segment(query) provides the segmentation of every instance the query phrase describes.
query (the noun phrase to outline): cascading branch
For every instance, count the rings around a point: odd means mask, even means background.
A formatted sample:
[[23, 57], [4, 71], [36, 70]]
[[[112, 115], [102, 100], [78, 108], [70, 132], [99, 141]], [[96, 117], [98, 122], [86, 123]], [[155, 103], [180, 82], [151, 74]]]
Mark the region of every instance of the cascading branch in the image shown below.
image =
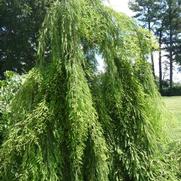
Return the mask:
[[[161, 122], [162, 118], [158, 103], [159, 97], [146, 58], [155, 43], [149, 33], [139, 27], [129, 18], [122, 14], [117, 13], [104, 6], [99, 0], [58, 0], [53, 2], [45, 18], [40, 35], [36, 67], [29, 72], [23, 84], [11, 104], [11, 124], [6, 138], [0, 149], [0, 180], [7, 181], [85, 181], [134, 181], [165, 180], [170, 176], [170, 181], [175, 177], [161, 173], [159, 164], [154, 164], [160, 152], [158, 147], [162, 138]], [[95, 59], [98, 55], [103, 57], [105, 65], [104, 73], [97, 73]]]

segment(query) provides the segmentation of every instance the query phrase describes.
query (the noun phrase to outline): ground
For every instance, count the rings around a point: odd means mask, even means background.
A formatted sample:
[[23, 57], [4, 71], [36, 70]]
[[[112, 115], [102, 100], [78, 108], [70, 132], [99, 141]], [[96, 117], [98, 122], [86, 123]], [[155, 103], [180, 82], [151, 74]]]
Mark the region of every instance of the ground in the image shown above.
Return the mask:
[[174, 139], [181, 139], [181, 96], [177, 96], [173, 97], [163, 97], [163, 99], [168, 110], [170, 111], [174, 118], [175, 119], [174, 124], [173, 126], [170, 126], [170, 131]]

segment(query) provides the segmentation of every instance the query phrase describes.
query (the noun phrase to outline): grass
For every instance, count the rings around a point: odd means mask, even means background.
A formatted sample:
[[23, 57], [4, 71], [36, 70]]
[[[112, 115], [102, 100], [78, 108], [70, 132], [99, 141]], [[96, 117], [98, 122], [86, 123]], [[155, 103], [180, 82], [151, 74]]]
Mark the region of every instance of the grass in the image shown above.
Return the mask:
[[163, 97], [163, 99], [167, 108], [170, 112], [174, 118], [175, 121], [173, 125], [171, 126], [170, 127], [170, 133], [173, 139], [178, 140], [176, 139], [181, 139], [181, 96], [177, 96], [173, 97]]

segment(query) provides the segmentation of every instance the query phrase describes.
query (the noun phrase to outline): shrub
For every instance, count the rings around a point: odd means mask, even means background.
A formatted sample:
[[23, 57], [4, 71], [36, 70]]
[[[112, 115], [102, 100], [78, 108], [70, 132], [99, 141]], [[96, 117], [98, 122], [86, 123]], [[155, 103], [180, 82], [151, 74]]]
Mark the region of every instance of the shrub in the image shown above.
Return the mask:
[[167, 87], [169, 88], [163, 88], [161, 94], [163, 96], [181, 96], [181, 86], [179, 85], [173, 85], [175, 86], [171, 88]]

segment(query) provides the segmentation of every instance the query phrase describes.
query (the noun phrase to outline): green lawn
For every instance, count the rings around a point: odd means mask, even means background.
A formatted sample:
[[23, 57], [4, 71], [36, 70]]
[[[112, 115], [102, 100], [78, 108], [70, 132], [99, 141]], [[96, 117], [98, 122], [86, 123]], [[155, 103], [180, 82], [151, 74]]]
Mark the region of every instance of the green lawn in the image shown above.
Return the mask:
[[164, 103], [165, 101], [166, 106], [168, 109], [172, 114], [175, 119], [175, 123], [173, 127], [171, 125], [170, 129], [170, 132], [172, 132], [173, 138], [176, 139], [181, 139], [181, 96], [178, 96], [174, 97], [163, 97]]

